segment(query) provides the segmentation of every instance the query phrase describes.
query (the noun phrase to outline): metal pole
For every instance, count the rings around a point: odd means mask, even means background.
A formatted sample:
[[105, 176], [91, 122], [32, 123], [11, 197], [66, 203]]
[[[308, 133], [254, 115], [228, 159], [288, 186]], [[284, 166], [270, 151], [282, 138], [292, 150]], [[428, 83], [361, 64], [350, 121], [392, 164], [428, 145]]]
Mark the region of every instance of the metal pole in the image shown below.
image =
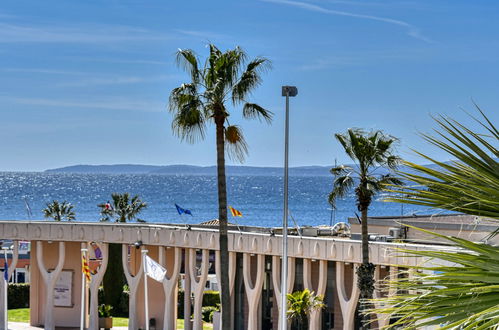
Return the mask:
[[281, 330], [287, 330], [287, 294], [288, 260], [288, 240], [287, 236], [288, 232], [288, 160], [289, 138], [289, 90], [286, 93], [286, 105], [285, 128], [285, 145], [284, 168], [284, 210], [283, 223], [282, 246], [281, 288]]
[[4, 252], [4, 258], [6, 265], [4, 265], [4, 272], [7, 272], [4, 279], [4, 329], [8, 329], [8, 282], [9, 276], [8, 278], [7, 263], [7, 248], [3, 248]]
[[81, 290], [81, 312], [80, 329], [83, 330], [85, 327], [85, 305], [86, 285], [86, 275], [83, 271], [83, 259], [88, 260], [86, 254], [88, 250], [84, 248], [81, 249], [82, 257], [82, 273], [81, 271], [82, 276], [81, 285], [82, 289]]
[[146, 256], [148, 252], [148, 250], [142, 250], [142, 259], [144, 275], [144, 293], [145, 305], [144, 303], [145, 309], [145, 318], [146, 330], [149, 330], [149, 321], [148, 302], [148, 292], [147, 281], [146, 262]]

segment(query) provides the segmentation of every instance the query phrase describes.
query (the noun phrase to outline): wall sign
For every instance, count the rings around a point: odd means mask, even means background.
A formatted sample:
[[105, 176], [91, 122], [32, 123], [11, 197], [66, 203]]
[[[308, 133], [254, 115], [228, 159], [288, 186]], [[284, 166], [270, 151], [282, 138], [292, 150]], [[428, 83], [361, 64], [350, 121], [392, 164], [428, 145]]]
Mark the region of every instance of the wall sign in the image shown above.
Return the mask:
[[61, 273], [59, 278], [54, 288], [54, 306], [59, 307], [73, 307], [73, 301], [72, 297], [73, 291], [73, 279], [74, 271], [70, 270], [63, 270]]

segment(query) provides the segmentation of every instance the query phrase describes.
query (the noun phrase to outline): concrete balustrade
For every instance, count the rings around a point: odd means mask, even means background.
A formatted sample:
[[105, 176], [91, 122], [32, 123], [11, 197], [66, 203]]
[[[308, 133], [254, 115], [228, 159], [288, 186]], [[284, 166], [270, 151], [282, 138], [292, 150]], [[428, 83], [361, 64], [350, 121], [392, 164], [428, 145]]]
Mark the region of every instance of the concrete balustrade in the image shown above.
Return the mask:
[[[14, 240], [13, 260], [8, 272], [10, 276], [17, 260], [18, 239], [32, 241], [31, 323], [50, 329], [61, 326], [79, 326], [80, 294], [81, 268], [79, 260], [74, 260], [82, 245], [87, 246], [89, 242], [98, 242], [102, 252], [102, 259], [97, 273], [91, 276], [88, 328], [95, 329], [98, 321], [97, 312], [97, 291], [107, 267], [108, 259], [108, 244], [117, 243], [122, 245], [124, 273], [130, 290], [129, 314], [129, 330], [145, 326], [143, 293], [143, 267], [139, 251], [130, 246], [139, 241], [143, 244], [141, 248], [149, 250], [150, 255], [167, 269], [167, 275], [162, 283], [151, 283], [149, 289], [150, 317], [156, 319], [156, 328], [175, 329], [178, 283], [182, 261], [185, 268], [186, 318], [190, 313], [190, 293], [193, 293], [193, 329], [201, 329], [201, 305], [210, 264], [209, 256], [214, 253], [215, 271], [220, 284], [220, 267], [228, 267], [231, 299], [235, 302], [235, 285], [238, 275], [245, 292], [238, 292], [246, 302], [247, 310], [231, 310], [232, 315], [243, 315], [245, 327], [250, 330], [262, 328], [261, 311], [262, 291], [272, 286], [274, 315], [279, 315], [280, 305], [281, 244], [282, 236], [265, 233], [228, 231], [229, 265], [221, 265], [218, 247], [218, 234], [215, 229], [201, 228], [188, 229], [182, 226], [154, 224], [118, 224], [35, 221], [0, 221], [0, 238]], [[340, 328], [353, 329], [356, 309], [359, 297], [355, 269], [361, 261], [361, 241], [328, 237], [305, 237], [291, 236], [288, 243], [289, 251], [287, 287], [290, 294], [293, 290], [298, 259], [303, 272], [302, 285], [319, 295], [325, 294], [329, 276], [333, 276], [339, 312]], [[449, 249], [436, 246], [371, 242], [370, 247], [370, 259], [376, 266], [376, 279], [381, 279], [381, 267], [397, 264], [401, 266], [414, 264], [419, 261], [394, 252], [396, 247], [426, 250]], [[72, 307], [54, 307], [54, 287], [63, 269], [73, 271]], [[321, 311], [311, 314], [309, 321], [310, 329], [321, 329]], [[396, 275], [396, 267], [389, 267], [389, 275], [393, 280]], [[335, 270], [335, 274], [328, 273], [328, 263]], [[197, 262], [197, 253], [201, 253], [201, 263]], [[381, 319], [380, 325], [386, 324], [388, 320]], [[277, 328], [276, 316], [272, 327]], [[268, 272], [271, 278], [265, 283]], [[187, 321], [186, 328], [191, 326]]]

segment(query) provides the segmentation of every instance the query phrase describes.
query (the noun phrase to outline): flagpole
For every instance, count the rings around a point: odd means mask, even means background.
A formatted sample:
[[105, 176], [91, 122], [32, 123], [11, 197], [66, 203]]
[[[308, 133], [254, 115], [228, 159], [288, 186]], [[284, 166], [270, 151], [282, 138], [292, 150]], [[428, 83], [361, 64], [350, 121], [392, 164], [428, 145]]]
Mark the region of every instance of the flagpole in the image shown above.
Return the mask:
[[[81, 315], [80, 326], [80, 330], [83, 330], [85, 327], [85, 305], [86, 285], [86, 275], [83, 271], [83, 263], [82, 266], [82, 273], [81, 271], [82, 276], [81, 287], [82, 287], [81, 296]], [[81, 249], [82, 257], [82, 264], [84, 259], [87, 260], [87, 253], [88, 249], [84, 248]]]
[[5, 262], [4, 269], [4, 329], [8, 329], [8, 281], [9, 277], [8, 275], [7, 252], [8, 248], [7, 247], [3, 247], [4, 253], [4, 258]]
[[144, 293], [145, 305], [144, 303], [145, 309], [145, 318], [146, 330], [149, 330], [149, 321], [148, 302], [148, 293], [147, 280], [146, 261], [146, 256], [148, 252], [148, 250], [142, 250], [142, 261], [144, 276]]

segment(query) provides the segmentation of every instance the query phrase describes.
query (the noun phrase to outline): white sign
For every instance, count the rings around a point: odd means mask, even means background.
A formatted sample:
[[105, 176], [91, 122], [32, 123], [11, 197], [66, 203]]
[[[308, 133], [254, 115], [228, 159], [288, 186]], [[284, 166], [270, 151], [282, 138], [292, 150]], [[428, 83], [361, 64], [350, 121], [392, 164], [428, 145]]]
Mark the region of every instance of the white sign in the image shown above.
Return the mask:
[[59, 307], [73, 307], [72, 300], [72, 285], [73, 275], [74, 271], [64, 271], [64, 269], [61, 273], [59, 278], [54, 288], [54, 306]]

